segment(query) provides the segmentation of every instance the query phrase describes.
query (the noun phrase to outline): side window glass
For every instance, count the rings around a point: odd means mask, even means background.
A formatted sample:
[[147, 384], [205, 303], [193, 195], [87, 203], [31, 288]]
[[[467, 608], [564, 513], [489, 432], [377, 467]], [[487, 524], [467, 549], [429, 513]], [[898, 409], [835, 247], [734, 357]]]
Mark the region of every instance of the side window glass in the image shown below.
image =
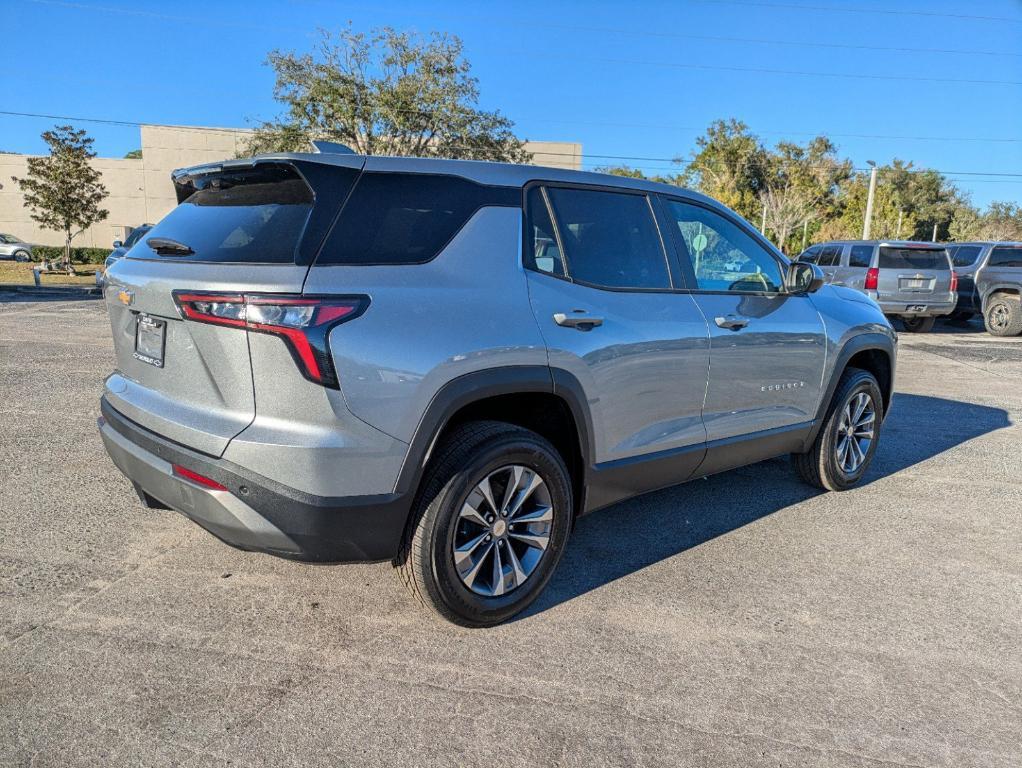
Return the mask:
[[858, 245], [852, 246], [850, 255], [849, 266], [854, 267], [865, 268], [869, 267], [872, 259], [873, 250], [873, 246]]
[[670, 288], [671, 284], [665, 255], [647, 198], [643, 195], [554, 187], [547, 190], [565, 252], [570, 278], [585, 283], [614, 288]]
[[565, 275], [563, 260], [558, 247], [554, 229], [542, 190], [538, 187], [533, 187], [527, 194], [527, 264], [538, 271], [562, 277]]
[[813, 246], [802, 253], [797, 260], [803, 262], [812, 263], [816, 263], [819, 257], [820, 251], [819, 246]]
[[1022, 248], [1008, 247], [997, 247], [992, 250], [988, 265], [1000, 267], [1022, 267]]
[[735, 223], [703, 207], [665, 198], [665, 211], [670, 220], [676, 223], [678, 230], [678, 242], [681, 258], [691, 262], [699, 291], [781, 292], [783, 284], [781, 265], [771, 254]]
[[822, 267], [827, 266], [836, 266], [840, 264], [841, 246], [824, 246], [821, 250], [817, 264]]

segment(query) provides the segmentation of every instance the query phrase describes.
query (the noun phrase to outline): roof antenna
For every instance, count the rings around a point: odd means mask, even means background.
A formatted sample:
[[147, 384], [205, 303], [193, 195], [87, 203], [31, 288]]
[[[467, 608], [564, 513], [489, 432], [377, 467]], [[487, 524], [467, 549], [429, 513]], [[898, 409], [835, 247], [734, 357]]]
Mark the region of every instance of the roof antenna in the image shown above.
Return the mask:
[[313, 140], [311, 143], [316, 153], [325, 154], [347, 154], [351, 155], [356, 154], [353, 149], [343, 143], [321, 140]]

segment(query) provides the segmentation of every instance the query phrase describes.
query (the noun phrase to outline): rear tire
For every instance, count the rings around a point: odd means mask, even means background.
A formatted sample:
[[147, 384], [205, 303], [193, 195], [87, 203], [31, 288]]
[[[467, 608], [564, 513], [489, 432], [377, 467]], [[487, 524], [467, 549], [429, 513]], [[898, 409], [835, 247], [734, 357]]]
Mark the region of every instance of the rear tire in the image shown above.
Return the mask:
[[1001, 337], [1013, 337], [1022, 334], [1022, 302], [1018, 296], [1007, 294], [997, 294], [989, 299], [984, 312], [985, 328], [990, 335]]
[[934, 328], [936, 317], [906, 316], [902, 316], [901, 320], [904, 328], [907, 332], [914, 333], [924, 333], [929, 332]]
[[[572, 489], [566, 464], [553, 446], [540, 435], [515, 425], [492, 421], [477, 421], [455, 428], [439, 445], [425, 472], [396, 564], [398, 575], [419, 602], [449, 621], [466, 627], [487, 627], [504, 621], [528, 607], [546, 586], [564, 550], [572, 522]], [[508, 493], [507, 488], [514, 481], [516, 491]], [[528, 518], [537, 522], [514, 522]]]
[[[883, 412], [883, 400], [879, 385], [874, 376], [865, 370], [849, 367], [842, 374], [823, 423], [808, 453], [793, 455], [794, 465], [802, 480], [811, 486], [830, 491], [845, 491], [857, 485], [868, 469], [877, 449]], [[867, 445], [865, 425], [871, 423]], [[858, 412], [859, 403], [865, 406]]]
[[22, 250], [14, 251], [13, 257], [15, 262], [19, 262], [23, 263], [28, 262], [31, 260], [30, 254], [26, 251]]

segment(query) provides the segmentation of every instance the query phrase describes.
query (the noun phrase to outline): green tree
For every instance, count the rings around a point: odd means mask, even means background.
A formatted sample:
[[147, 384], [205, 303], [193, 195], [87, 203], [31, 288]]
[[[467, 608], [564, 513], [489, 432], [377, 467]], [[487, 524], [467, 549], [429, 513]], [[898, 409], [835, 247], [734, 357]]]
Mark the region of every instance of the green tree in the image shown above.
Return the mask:
[[608, 174], [623, 177], [641, 179], [678, 186], [682, 185], [682, 175], [659, 175], [647, 176], [644, 172], [639, 169], [624, 165], [618, 166], [602, 166], [594, 169], [595, 172]]
[[[756, 219], [761, 211], [760, 194], [765, 190], [769, 154], [745, 123], [732, 118], [712, 122], [705, 134], [696, 139], [698, 151], [686, 166], [682, 176], [684, 183], [716, 199], [749, 219]], [[681, 157], [674, 162], [685, 162]]]
[[84, 130], [75, 130], [71, 125], [63, 125], [41, 134], [49, 149], [49, 155], [29, 158], [27, 162], [28, 170], [26, 177], [13, 179], [21, 189], [32, 219], [48, 229], [62, 232], [65, 237], [63, 265], [69, 274], [75, 272], [71, 260], [71, 241], [90, 226], [107, 218], [108, 211], [99, 207], [108, 194], [100, 180], [101, 174], [88, 162], [97, 155], [92, 149], [93, 141]]
[[987, 210], [981, 213], [970, 207], [957, 210], [950, 226], [951, 238], [957, 241], [978, 240], [1003, 241], [1022, 241], [1022, 207], [1013, 203], [996, 201], [991, 203]]
[[386, 27], [367, 33], [356, 32], [349, 26], [334, 34], [324, 31], [314, 53], [304, 54], [274, 50], [267, 58], [276, 75], [274, 97], [285, 106], [283, 115], [258, 127], [248, 148], [251, 152], [308, 150], [310, 140], [321, 139], [344, 143], [359, 153], [425, 156], [518, 162], [528, 162], [532, 158], [512, 131], [513, 122], [498, 112], [480, 110], [478, 82], [463, 55], [463, 44], [457, 36], [433, 33], [428, 39]]
[[805, 145], [789, 142], [779, 142], [775, 151], [766, 153], [766, 169], [760, 199], [767, 230], [781, 250], [788, 253], [801, 248], [801, 235], [796, 233], [797, 229], [833, 215], [841, 183], [849, 178], [852, 171], [850, 161], [838, 159], [836, 146], [826, 137], [817, 136]]
[[128, 152], [124, 155], [124, 159], [142, 159], [142, 149], [138, 148], [140, 149], [135, 149]]

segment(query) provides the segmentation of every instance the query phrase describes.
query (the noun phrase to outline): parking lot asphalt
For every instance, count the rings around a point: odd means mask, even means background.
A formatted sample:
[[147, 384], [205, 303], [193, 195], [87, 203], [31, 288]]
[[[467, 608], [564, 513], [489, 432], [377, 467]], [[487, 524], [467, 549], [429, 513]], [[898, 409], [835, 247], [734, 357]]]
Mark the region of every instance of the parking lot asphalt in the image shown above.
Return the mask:
[[902, 335], [895, 404], [866, 484], [845, 494], [820, 494], [798, 483], [787, 460], [774, 460], [636, 499], [582, 519], [549, 589], [526, 615], [495, 630], [464, 630], [440, 622], [415, 607], [388, 565], [309, 566], [231, 549], [174, 512], [146, 511], [106, 457], [95, 428], [99, 393], [114, 360], [104, 309], [96, 300], [27, 302], [0, 295], [0, 765], [309, 766], [369, 765], [974, 766], [1019, 766], [1022, 756], [1022, 339], [994, 340], [980, 326], [940, 326], [934, 335]]

